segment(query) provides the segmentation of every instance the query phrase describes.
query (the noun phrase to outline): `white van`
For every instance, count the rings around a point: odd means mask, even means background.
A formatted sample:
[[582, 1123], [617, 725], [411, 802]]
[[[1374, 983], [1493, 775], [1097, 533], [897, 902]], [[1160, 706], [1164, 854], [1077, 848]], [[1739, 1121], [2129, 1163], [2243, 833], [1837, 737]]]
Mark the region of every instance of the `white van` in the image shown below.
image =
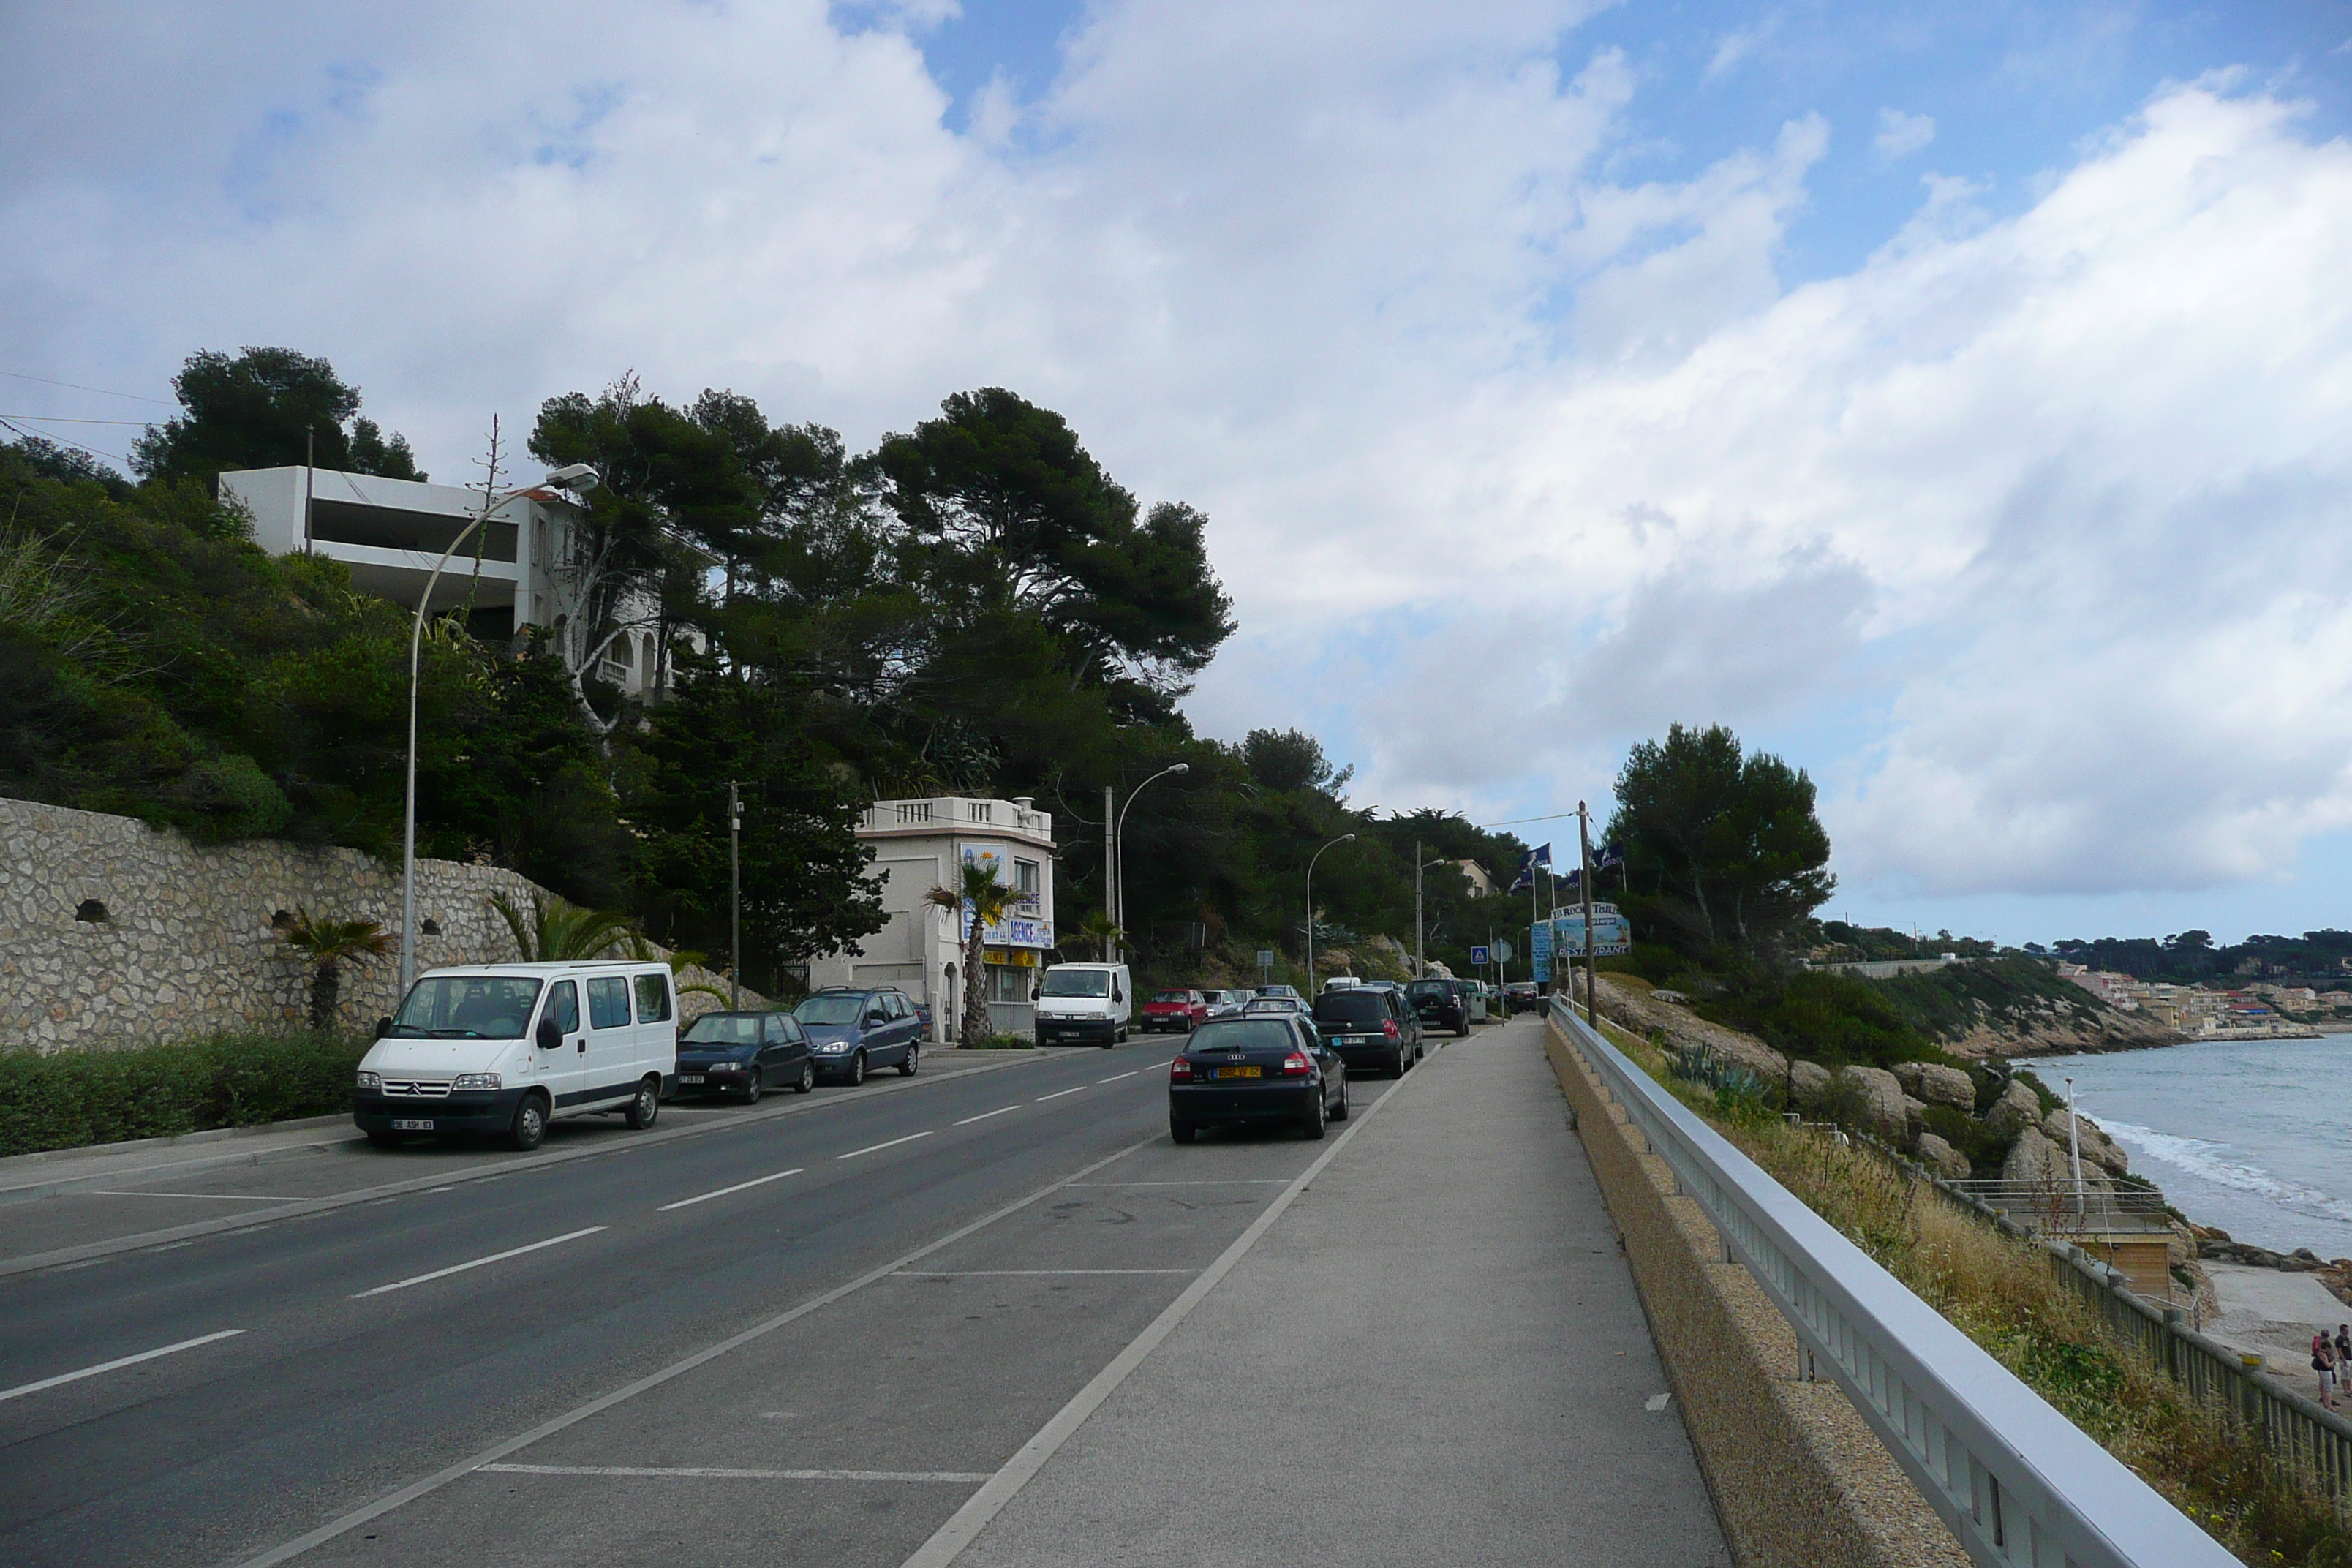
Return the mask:
[[1107, 1049], [1128, 1038], [1133, 1014], [1133, 988], [1129, 966], [1123, 963], [1063, 963], [1047, 967], [1033, 994], [1035, 1005], [1036, 1037], [1039, 1046], [1066, 1042], [1094, 1043]]
[[676, 1003], [671, 972], [664, 963], [588, 961], [467, 966], [432, 970], [416, 979], [395, 1016], [379, 1021], [376, 1042], [359, 1063], [353, 1104], [355, 1122], [373, 1144], [390, 1144], [413, 1132], [501, 1134], [518, 1149], [537, 1148], [551, 1119], [619, 1110], [633, 1129], [654, 1124], [664, 1089], [675, 1079], [677, 1045]]

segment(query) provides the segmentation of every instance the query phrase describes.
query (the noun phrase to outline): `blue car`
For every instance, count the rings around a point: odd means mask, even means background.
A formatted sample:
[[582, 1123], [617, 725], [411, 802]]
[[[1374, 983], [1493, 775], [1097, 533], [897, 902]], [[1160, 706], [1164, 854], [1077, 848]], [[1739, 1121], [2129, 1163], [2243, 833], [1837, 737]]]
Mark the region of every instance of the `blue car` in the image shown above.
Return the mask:
[[810, 1041], [815, 1070], [819, 1078], [855, 1085], [863, 1082], [870, 1070], [894, 1066], [905, 1077], [917, 1072], [925, 1025], [914, 1002], [895, 987], [863, 988], [834, 987], [813, 993], [796, 1006], [793, 1014]]

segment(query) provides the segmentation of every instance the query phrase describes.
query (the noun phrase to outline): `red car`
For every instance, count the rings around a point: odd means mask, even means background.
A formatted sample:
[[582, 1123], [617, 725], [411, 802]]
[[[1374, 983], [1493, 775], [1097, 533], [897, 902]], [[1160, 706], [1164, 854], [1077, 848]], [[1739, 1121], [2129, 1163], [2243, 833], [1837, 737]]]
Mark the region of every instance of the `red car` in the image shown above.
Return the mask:
[[1207, 1001], [1200, 991], [1186, 989], [1171, 989], [1156, 993], [1144, 1005], [1140, 1026], [1146, 1032], [1173, 1032], [1188, 1034], [1208, 1019], [1209, 1008]]

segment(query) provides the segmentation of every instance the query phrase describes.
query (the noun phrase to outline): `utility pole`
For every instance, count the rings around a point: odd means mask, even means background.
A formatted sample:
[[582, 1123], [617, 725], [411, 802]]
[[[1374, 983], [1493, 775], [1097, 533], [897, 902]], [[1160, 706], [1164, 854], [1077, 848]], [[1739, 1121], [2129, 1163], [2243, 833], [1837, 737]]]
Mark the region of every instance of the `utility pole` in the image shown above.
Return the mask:
[[1414, 927], [1415, 931], [1414, 975], [1416, 979], [1425, 977], [1423, 927], [1423, 870], [1422, 856], [1423, 847], [1422, 842], [1416, 839], [1414, 849], [1415, 868], [1414, 889]]
[[1597, 934], [1595, 931], [1591, 889], [1592, 872], [1589, 830], [1589, 816], [1585, 803], [1580, 801], [1579, 806], [1580, 868], [1580, 877], [1584, 919], [1584, 942], [1586, 952], [1587, 1007], [1588, 1025], [1597, 1030]]
[[306, 429], [305, 501], [303, 519], [303, 551], [306, 555], [313, 553], [313, 509], [315, 462], [315, 428]]
[[730, 881], [730, 1011], [740, 1011], [741, 955], [740, 936], [740, 814], [738, 780], [728, 782], [729, 798]]
[[[1104, 866], [1104, 911], [1106, 922], [1116, 927], [1116, 912], [1118, 901], [1117, 828], [1114, 786], [1107, 784], [1103, 790], [1103, 806], [1105, 814]], [[1123, 956], [1123, 931], [1115, 931], [1106, 942], [1109, 963], [1117, 963]]]

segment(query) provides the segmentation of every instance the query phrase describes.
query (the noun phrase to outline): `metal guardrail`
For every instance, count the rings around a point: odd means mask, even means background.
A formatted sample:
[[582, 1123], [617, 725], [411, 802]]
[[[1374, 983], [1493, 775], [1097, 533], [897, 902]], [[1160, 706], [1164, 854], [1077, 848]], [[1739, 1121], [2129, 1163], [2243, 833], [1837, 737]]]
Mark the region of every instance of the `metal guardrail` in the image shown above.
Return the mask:
[[1716, 1226], [1729, 1254], [1743, 1264], [1790, 1321], [1815, 1365], [1826, 1367], [1898, 1464], [1977, 1563], [2039, 1568], [2233, 1568], [2238, 1560], [1861, 1249], [1748, 1158], [1555, 998], [1549, 1011], [1641, 1132]]

